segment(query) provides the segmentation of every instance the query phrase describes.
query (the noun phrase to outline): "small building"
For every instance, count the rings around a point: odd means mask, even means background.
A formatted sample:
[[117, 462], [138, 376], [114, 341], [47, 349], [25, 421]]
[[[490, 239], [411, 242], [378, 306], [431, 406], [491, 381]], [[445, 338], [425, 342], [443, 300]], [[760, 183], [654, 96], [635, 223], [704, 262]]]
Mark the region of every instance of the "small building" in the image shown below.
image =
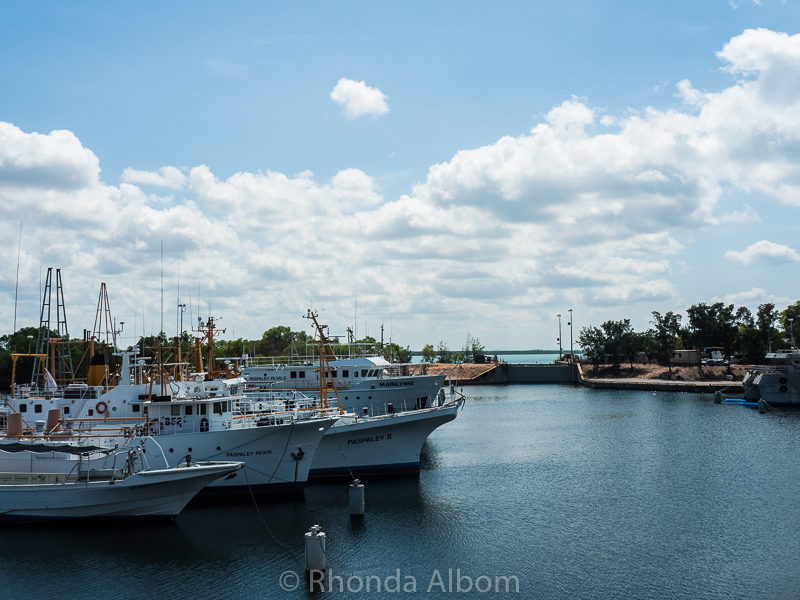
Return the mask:
[[695, 366], [700, 364], [701, 358], [701, 354], [699, 350], [679, 349], [674, 352], [670, 362], [675, 365]]

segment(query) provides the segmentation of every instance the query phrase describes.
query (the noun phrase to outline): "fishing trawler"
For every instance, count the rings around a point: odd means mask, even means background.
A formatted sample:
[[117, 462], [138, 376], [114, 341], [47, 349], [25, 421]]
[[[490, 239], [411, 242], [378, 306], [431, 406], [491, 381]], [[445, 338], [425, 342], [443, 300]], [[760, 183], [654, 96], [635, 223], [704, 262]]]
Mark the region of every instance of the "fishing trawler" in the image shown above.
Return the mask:
[[[350, 356], [342, 359], [334, 353], [331, 343], [323, 345], [328, 372], [326, 386], [337, 388], [342, 409], [362, 413], [364, 408], [384, 413], [390, 404], [396, 409], [420, 409], [432, 405], [445, 381], [446, 374], [428, 374], [417, 372], [418, 365], [398, 364], [389, 362], [382, 356]], [[250, 389], [295, 390], [311, 395], [318, 395], [320, 387], [320, 361], [317, 357], [289, 362], [279, 362], [273, 357], [250, 357], [240, 371]], [[319, 335], [324, 327], [315, 321], [314, 325]], [[309, 318], [312, 313], [308, 311], [304, 318]]]
[[[338, 388], [334, 355], [330, 343], [317, 319], [317, 314], [309, 310], [305, 316], [312, 321], [316, 331], [319, 353], [315, 375], [318, 387], [313, 399], [322, 411], [331, 411], [340, 418], [324, 435], [312, 461], [309, 480], [317, 481], [399, 475], [415, 475], [419, 473], [421, 448], [429, 436], [437, 427], [454, 419], [464, 404], [464, 398], [451, 386], [449, 400], [441, 387], [430, 400], [421, 398], [412, 406], [396, 406], [390, 402], [381, 409], [375, 406], [365, 406], [357, 413], [345, 410], [341, 399], [344, 394]], [[251, 402], [259, 402], [261, 391], [249, 391], [245, 393]]]
[[130, 362], [135, 352], [123, 352], [119, 376], [116, 387], [69, 385], [62, 389], [40, 390], [29, 385], [13, 388], [8, 404], [11, 411], [22, 415], [24, 431], [31, 432], [44, 426], [43, 415], [58, 414], [56, 418], [73, 428], [83, 427], [90, 434], [115, 436], [122, 425], [130, 435], [151, 436], [165, 449], [166, 467], [175, 467], [187, 453], [199, 460], [240, 460], [246, 463], [245, 469], [210, 485], [203, 495], [219, 493], [246, 493], [252, 490], [262, 493], [297, 492], [305, 484], [314, 454], [323, 434], [339, 417], [306, 411], [274, 413], [254, 418], [244, 410], [240, 379], [205, 381], [201, 373], [189, 380], [177, 381], [170, 379], [162, 369], [146, 375], [141, 363], [135, 370]]

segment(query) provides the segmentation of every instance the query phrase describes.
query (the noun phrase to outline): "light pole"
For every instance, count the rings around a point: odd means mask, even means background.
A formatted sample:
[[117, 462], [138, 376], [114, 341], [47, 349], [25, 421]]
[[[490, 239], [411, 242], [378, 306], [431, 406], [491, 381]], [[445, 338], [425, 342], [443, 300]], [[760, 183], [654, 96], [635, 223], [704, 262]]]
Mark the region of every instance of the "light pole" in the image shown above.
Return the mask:
[[573, 327], [572, 323], [573, 319], [573, 309], [568, 309], [569, 315], [569, 320], [568, 324], [570, 327], [570, 362], [574, 362], [573, 343]]
[[562, 352], [562, 344], [561, 340], [562, 336], [561, 325], [561, 314], [557, 314], [559, 332], [557, 340], [559, 344], [559, 354], [558, 359], [561, 360]]
[[182, 323], [183, 319], [183, 314], [186, 308], [186, 304], [184, 303], [179, 303], [178, 305], [180, 320], [180, 330], [178, 334], [179, 339], [182, 339], [183, 327]]

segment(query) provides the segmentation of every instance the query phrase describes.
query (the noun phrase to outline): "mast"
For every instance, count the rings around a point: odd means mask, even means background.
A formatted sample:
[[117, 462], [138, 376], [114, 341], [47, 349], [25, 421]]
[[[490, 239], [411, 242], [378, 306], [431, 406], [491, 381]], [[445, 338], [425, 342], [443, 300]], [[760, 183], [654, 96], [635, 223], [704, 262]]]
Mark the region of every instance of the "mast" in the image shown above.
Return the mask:
[[325, 325], [321, 325], [317, 319], [317, 313], [308, 308], [307, 314], [303, 317], [311, 320], [319, 336], [318, 355], [319, 353], [319, 388], [321, 408], [325, 409], [329, 408], [328, 395], [328, 390], [332, 389], [336, 397], [338, 408], [340, 414], [344, 413], [336, 384], [334, 379], [331, 375], [329, 361], [338, 359], [337, 358], [324, 332]]

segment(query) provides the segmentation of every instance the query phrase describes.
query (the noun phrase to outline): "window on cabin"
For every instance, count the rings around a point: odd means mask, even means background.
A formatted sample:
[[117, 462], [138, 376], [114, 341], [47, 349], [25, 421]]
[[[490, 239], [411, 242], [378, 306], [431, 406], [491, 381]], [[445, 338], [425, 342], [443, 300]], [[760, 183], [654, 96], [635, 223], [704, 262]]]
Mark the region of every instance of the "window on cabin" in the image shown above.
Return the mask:
[[343, 369], [342, 373], [342, 377], [347, 378], [349, 377], [349, 370], [347, 369]]
[[291, 371], [290, 374], [290, 378], [292, 379], [296, 379], [297, 377], [297, 372], [295, 371]]
[[23, 404], [21, 406], [20, 404], [19, 411], [20, 413], [24, 413], [27, 412], [27, 405]]
[[193, 411], [193, 406], [191, 405], [186, 405], [184, 414], [187, 416], [188, 416], [192, 415]]
[[171, 416], [180, 416], [180, 405], [173, 405], [169, 408], [171, 408]]
[[207, 414], [207, 405], [204, 403], [199, 405], [199, 407], [198, 414], [202, 416]]
[[223, 414], [223, 403], [221, 402], [214, 402], [213, 405], [213, 413], [215, 414], [219, 414], [219, 415]]
[[337, 371], [334, 369], [330, 371], [330, 375], [332, 378], [336, 378], [337, 376]]
[[304, 371], [300, 371], [299, 374], [299, 378], [305, 378], [306, 374], [306, 372]]
[[367, 377], [368, 371], [366, 370], [362, 370], [361, 372], [361, 376], [363, 377]]
[[70, 413], [70, 407], [68, 406], [64, 406], [63, 408], [63, 412], [65, 415], [69, 415]]
[[42, 411], [43, 409], [41, 404], [34, 404], [34, 412], [37, 413], [42, 413]]
[[139, 413], [141, 409], [141, 405], [137, 404], [131, 404], [131, 409], [133, 413]]

